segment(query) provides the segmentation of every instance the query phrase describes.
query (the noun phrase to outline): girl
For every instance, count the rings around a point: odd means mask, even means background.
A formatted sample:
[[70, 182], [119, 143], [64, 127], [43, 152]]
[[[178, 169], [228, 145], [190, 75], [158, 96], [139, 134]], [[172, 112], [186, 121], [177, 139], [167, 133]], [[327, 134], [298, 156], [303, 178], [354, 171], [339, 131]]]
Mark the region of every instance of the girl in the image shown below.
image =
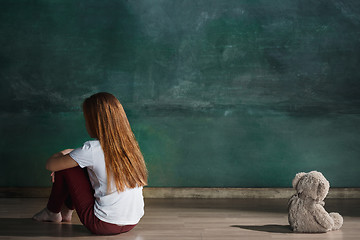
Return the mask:
[[77, 211], [80, 220], [92, 233], [105, 235], [110, 234], [117, 234], [129, 231], [137, 224], [144, 213], [144, 205], [142, 191], [142, 187], [147, 184], [147, 169], [141, 152], [134, 136], [123, 108], [119, 101], [112, 95], [108, 93], [97, 93], [86, 99], [83, 104], [83, 110], [87, 132], [96, 140], [85, 142], [82, 148], [74, 149], [67, 149], [53, 155], [47, 160], [46, 168], [52, 172], [53, 182], [52, 190], [46, 207], [32, 218], [38, 221], [65, 222], [71, 221], [73, 209]]

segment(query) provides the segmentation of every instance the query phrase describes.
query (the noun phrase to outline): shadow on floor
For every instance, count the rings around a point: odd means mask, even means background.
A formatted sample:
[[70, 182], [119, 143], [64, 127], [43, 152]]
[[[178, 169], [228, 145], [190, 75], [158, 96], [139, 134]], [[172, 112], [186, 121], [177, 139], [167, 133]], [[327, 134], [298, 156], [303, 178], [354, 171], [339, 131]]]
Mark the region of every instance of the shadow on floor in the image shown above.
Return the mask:
[[[251, 199], [251, 201], [248, 199], [145, 199], [145, 207], [156, 208], [180, 208], [187, 209], [191, 208], [202, 209], [226, 209], [230, 211], [244, 211], [270, 213], [277, 213], [287, 215], [288, 213], [287, 205], [289, 199]], [[325, 199], [325, 209], [329, 212], [338, 212], [343, 216], [356, 217], [360, 217], [360, 199]]]
[[244, 229], [249, 230], [265, 232], [274, 233], [293, 233], [293, 232], [290, 227], [290, 225], [233, 225], [230, 227], [235, 227]]
[[82, 225], [68, 224], [64, 224], [45, 222], [38, 222], [33, 220], [29, 218], [0, 218], [0, 236], [32, 236], [32, 237], [36, 236], [63, 237], [70, 237], [91, 236], [92, 234]]

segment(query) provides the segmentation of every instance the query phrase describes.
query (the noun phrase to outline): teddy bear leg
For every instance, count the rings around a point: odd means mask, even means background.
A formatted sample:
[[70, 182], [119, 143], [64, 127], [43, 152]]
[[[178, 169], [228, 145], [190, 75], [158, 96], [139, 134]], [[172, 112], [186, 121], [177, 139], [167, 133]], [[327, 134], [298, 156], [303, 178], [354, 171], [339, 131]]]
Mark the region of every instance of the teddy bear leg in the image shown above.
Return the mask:
[[333, 212], [331, 213], [329, 213], [329, 214], [334, 221], [334, 228], [333, 226], [332, 230], [336, 230], [340, 229], [343, 224], [343, 218], [339, 213]]

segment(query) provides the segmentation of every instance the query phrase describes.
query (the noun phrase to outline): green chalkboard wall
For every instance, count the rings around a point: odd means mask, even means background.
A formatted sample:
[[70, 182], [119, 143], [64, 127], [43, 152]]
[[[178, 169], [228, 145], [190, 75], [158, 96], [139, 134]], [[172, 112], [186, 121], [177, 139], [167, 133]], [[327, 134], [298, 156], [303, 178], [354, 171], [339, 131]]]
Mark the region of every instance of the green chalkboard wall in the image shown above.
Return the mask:
[[108, 91], [117, 96], [123, 104], [148, 165], [150, 186], [191, 187], [289, 187], [296, 172], [315, 170], [322, 171], [333, 187], [360, 187], [360, 0], [183, 0], [139, 0], [133, 1], [103, 0], [0, 0], [0, 161], [0, 186], [50, 186], [49, 174], [43, 166], [48, 156], [62, 149], [79, 147], [88, 139], [80, 106], [84, 98], [99, 91]]

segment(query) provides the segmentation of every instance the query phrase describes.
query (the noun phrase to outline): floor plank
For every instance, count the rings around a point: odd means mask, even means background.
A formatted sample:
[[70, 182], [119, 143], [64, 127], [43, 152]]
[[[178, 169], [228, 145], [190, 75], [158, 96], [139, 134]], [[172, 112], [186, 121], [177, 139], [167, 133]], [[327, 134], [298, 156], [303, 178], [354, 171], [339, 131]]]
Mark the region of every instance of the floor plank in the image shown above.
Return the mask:
[[31, 216], [45, 206], [47, 200], [43, 198], [0, 198], [0, 239], [57, 239], [61, 238], [72, 239], [111, 239], [134, 240], [170, 240], [174, 239], [189, 240], [199, 240], [206, 239], [210, 240], [257, 239], [307, 239], [311, 240], [332, 239], [359, 239], [360, 233], [360, 199], [327, 199], [325, 208], [329, 211], [336, 211], [344, 216], [344, 225], [341, 230], [322, 234], [296, 234], [291, 232], [287, 220], [287, 199], [146, 199], [145, 215], [136, 228], [127, 233], [114, 236], [94, 236], [83, 227], [75, 214], [71, 224], [41, 223], [31, 220]]

